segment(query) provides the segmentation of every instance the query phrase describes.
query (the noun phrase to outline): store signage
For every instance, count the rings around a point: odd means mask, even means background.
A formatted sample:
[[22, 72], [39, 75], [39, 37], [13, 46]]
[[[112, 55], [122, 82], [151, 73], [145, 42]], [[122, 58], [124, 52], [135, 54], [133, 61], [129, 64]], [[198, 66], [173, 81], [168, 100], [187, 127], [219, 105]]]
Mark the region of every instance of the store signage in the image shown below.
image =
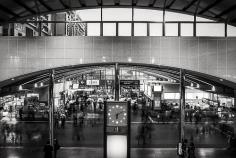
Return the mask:
[[131, 86], [135, 85], [139, 86], [140, 84], [140, 80], [120, 80], [120, 85], [123, 86]]
[[73, 84], [72, 87], [72, 89], [78, 89], [79, 88], [79, 84]]
[[86, 80], [86, 85], [90, 85], [99, 86], [99, 80]]

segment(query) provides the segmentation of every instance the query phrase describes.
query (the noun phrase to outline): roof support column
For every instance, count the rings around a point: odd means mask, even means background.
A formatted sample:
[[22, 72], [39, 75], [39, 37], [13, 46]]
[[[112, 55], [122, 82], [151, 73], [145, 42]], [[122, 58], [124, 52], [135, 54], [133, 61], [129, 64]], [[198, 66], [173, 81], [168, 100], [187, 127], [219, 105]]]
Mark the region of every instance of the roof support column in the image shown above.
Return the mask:
[[133, 0], [132, 1], [132, 17], [131, 30], [131, 36], [134, 36], [134, 5]]
[[103, 0], [101, 0], [101, 15], [100, 13], [101, 17], [100, 28], [100, 36], [103, 36]]
[[120, 88], [119, 73], [120, 67], [119, 69], [119, 65], [117, 62], [115, 65], [115, 87], [114, 85], [115, 89], [114, 87], [115, 91], [115, 101], [119, 101], [119, 94], [120, 90], [119, 92]]
[[193, 30], [193, 36], [196, 37], [196, 15], [194, 15], [194, 19]]
[[163, 27], [162, 32], [162, 36], [166, 36], [166, 30], [165, 27], [166, 29], [165, 24], [166, 24], [165, 21], [165, 12], [166, 4], [166, 0], [164, 1], [163, 14], [163, 22], [162, 29]]
[[193, 32], [193, 36], [196, 37], [196, 28], [197, 30], [196, 25], [196, 18], [199, 6], [199, 5], [201, 1], [202, 0], [198, 0], [196, 8], [194, 14], [194, 19]]
[[225, 24], [224, 29], [225, 27], [225, 33], [224, 34], [226, 38], [228, 36], [227, 31], [228, 29], [227, 25], [228, 27], [227, 22], [226, 20]]
[[181, 34], [181, 24], [182, 23], [178, 22], [178, 35], [180, 38]]
[[183, 69], [180, 69], [180, 104], [179, 108], [180, 110], [179, 129], [179, 142], [180, 144], [183, 140], [184, 138], [184, 134], [185, 118], [185, 73]]
[[40, 21], [38, 25], [38, 36], [42, 36], [42, 22]]
[[[50, 69], [49, 80], [49, 96], [48, 100], [49, 110], [49, 132], [50, 144], [54, 149], [54, 100], [53, 93], [54, 89], [53, 91], [54, 83], [54, 73], [55, 73], [53, 69], [51, 71]], [[54, 154], [54, 152], [51, 153]], [[53, 156], [54, 158], [54, 155]]]

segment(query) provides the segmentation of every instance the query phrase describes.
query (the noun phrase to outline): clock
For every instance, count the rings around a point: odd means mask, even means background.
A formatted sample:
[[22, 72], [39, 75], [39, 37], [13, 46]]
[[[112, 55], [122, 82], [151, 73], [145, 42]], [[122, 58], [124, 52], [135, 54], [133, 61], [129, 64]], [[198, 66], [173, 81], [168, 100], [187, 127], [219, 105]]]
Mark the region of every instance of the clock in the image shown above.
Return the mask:
[[127, 126], [127, 103], [125, 102], [110, 102], [108, 107], [107, 108], [107, 125], [110, 126]]

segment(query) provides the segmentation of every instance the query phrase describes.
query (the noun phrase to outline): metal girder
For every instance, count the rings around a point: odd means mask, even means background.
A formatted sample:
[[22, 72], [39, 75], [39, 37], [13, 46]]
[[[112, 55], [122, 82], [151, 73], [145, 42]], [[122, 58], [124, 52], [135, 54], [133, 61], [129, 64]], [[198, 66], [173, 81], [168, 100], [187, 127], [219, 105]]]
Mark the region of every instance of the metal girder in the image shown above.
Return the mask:
[[96, 0], [99, 7], [100, 6], [102, 5], [102, 0]]
[[203, 14], [204, 13], [216, 5], [222, 1], [223, 0], [216, 0], [216, 1], [209, 5], [205, 8], [198, 12], [198, 14]]
[[14, 0], [14, 2], [18, 4], [18, 5], [22, 7], [33, 14], [36, 14], [36, 11], [35, 11], [29, 7], [24, 3], [20, 0]]
[[84, 0], [78, 0], [78, 1], [82, 7], [86, 7], [86, 4]]
[[15, 13], [11, 10], [1, 5], [0, 6], [0, 10], [2, 10], [2, 11], [15, 17], [21, 17], [19, 15]]
[[154, 6], [157, 1], [158, 0], [154, 0], [153, 2], [149, 4], [149, 7], [154, 7]]
[[191, 7], [196, 1], [199, 1], [197, 0], [192, 0], [189, 4], [185, 6], [182, 10], [185, 11]]
[[137, 6], [137, 1], [139, 0], [132, 0], [132, 6]]
[[65, 3], [63, 0], [59, 0], [59, 1], [65, 9], [69, 9], [70, 7], [66, 4]]
[[115, 6], [119, 6], [120, 4], [120, 0], [114, 0]]
[[219, 14], [214, 17], [217, 18], [218, 18], [226, 14], [236, 10], [236, 5], [234, 5], [229, 8], [223, 11]]
[[172, 0], [166, 7], [167, 9], [171, 8], [171, 7], [176, 1], [177, 0]]
[[45, 0], [37, 0], [38, 2], [48, 10], [51, 11], [52, 11], [54, 10], [43, 1]]

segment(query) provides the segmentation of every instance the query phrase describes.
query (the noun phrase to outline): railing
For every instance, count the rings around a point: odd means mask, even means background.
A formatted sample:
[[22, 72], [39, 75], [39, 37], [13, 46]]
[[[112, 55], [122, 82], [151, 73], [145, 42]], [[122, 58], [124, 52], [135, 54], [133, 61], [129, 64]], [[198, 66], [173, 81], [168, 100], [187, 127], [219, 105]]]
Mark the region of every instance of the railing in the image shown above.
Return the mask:
[[19, 23], [24, 24], [35, 24], [36, 28], [35, 29], [36, 32], [40, 32], [39, 30], [43, 28], [43, 24], [47, 24], [48, 28], [46, 30], [49, 33], [45, 33], [45, 29], [44, 30], [45, 35], [60, 36], [210, 36], [219, 37], [236, 36], [236, 26], [233, 34], [228, 34], [229, 30], [226, 23], [219, 22], [203, 21], [197, 21], [195, 24], [194, 21], [165, 21], [167, 22], [159, 21], [101, 21], [57, 21], [25, 21]]

